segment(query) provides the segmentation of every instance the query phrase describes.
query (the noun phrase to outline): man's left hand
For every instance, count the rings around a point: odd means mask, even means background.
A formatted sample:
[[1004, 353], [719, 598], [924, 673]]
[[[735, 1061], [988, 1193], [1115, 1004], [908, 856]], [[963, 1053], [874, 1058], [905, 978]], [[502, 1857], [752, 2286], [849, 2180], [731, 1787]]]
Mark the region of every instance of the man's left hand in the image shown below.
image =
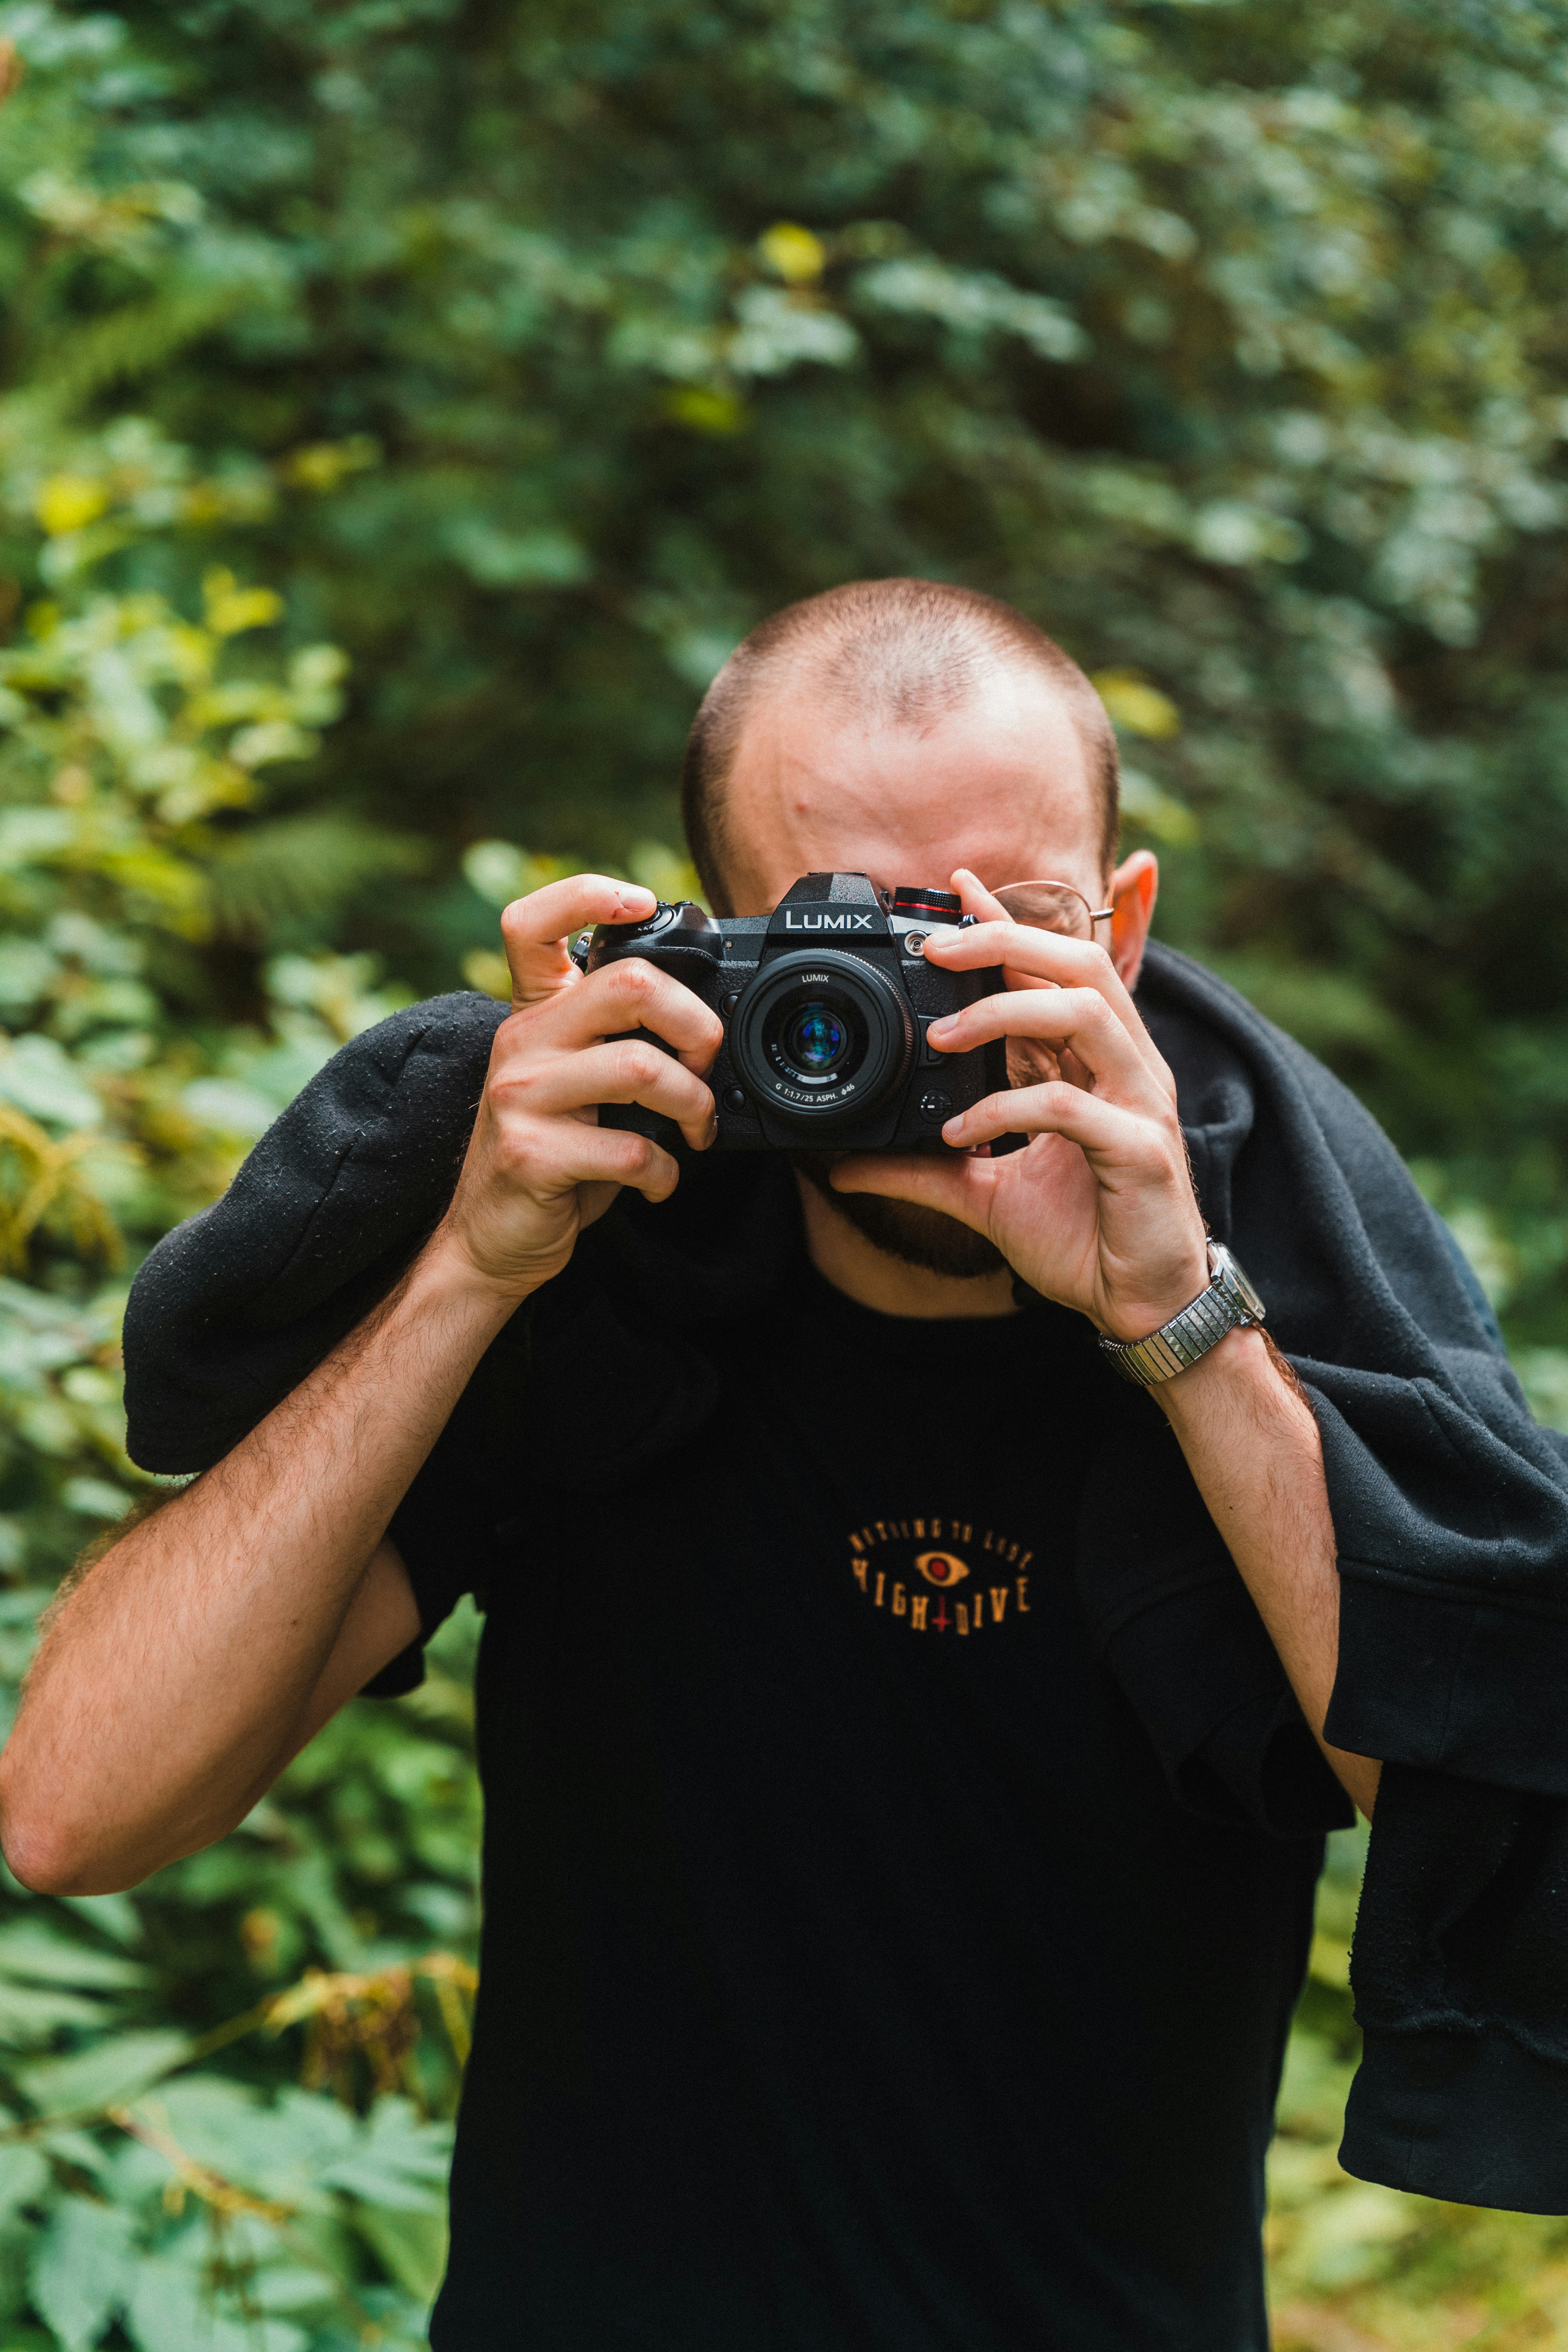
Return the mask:
[[[977, 925], [929, 941], [927, 959], [951, 971], [998, 966], [1004, 989], [931, 1026], [930, 1042], [941, 1051], [964, 1052], [1005, 1036], [1013, 1086], [944, 1123], [943, 1139], [963, 1156], [854, 1155], [833, 1171], [834, 1189], [906, 1199], [944, 1213], [988, 1236], [1022, 1280], [1041, 1295], [1081, 1311], [1112, 1338], [1142, 1339], [1193, 1301], [1210, 1283], [1205, 1228], [1192, 1184], [1172, 1078], [1109, 954], [1096, 944], [1013, 923], [971, 873], [952, 877]], [[1029, 1144], [1004, 1157], [975, 1156], [974, 1148], [1022, 1131]]]

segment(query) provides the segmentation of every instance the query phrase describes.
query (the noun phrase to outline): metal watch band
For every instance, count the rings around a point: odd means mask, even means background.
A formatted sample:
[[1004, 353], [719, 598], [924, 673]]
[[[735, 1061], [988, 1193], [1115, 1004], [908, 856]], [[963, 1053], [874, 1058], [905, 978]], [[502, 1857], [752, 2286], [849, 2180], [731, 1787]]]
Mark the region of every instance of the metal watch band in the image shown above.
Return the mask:
[[1127, 1381], [1145, 1388], [1170, 1379], [1194, 1364], [1232, 1329], [1262, 1323], [1266, 1313], [1263, 1302], [1236, 1260], [1225, 1247], [1211, 1241], [1208, 1244], [1211, 1286], [1158, 1329], [1137, 1341], [1120, 1341], [1100, 1334], [1099, 1346]]

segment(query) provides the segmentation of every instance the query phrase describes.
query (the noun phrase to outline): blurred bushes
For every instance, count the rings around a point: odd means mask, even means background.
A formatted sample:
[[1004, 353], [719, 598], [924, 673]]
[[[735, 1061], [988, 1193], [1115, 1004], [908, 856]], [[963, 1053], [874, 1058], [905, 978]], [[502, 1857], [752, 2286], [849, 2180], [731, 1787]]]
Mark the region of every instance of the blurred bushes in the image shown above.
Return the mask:
[[[11, 2345], [96, 2345], [109, 2326], [144, 2352], [197, 2341], [269, 2351], [415, 2339], [441, 2259], [447, 2128], [471, 1987], [476, 1806], [468, 1764], [467, 1628], [455, 1626], [427, 1688], [395, 1715], [362, 1708], [336, 1722], [234, 1839], [163, 1872], [137, 1899], [0, 1900], [0, 2299]], [[0, 1658], [12, 1706], [39, 1602], [61, 1564], [152, 1485], [125, 1458], [115, 1339], [130, 1255], [219, 1190], [252, 1138], [344, 1038], [405, 999], [374, 986], [368, 957], [276, 955], [258, 971], [257, 1018], [239, 1020], [212, 992], [207, 959], [257, 930], [256, 893], [235, 886], [265, 855], [279, 876], [300, 855], [305, 903], [319, 899], [324, 818], [296, 850], [228, 823], [258, 804], [271, 768], [309, 757], [339, 708], [343, 656], [326, 644], [268, 654], [281, 600], [209, 566], [191, 618], [153, 591], [107, 592], [70, 541], [111, 510], [108, 493], [55, 473], [36, 492], [48, 584], [0, 654], [0, 1240], [8, 1274], [0, 1286]], [[113, 517], [121, 546], [157, 527]]]
[[[1129, 836], [1163, 853], [1164, 935], [1199, 950], [1341, 1071], [1389, 1123], [1498, 1300], [1541, 1411], [1568, 1419], [1568, 1035], [1565, 381], [1568, 10], [1555, 5], [1153, 7], [1121, 0], [754, 1], [387, 1], [139, 0], [112, 8], [0, 5], [0, 1668], [15, 1686], [40, 1598], [82, 1541], [148, 1486], [123, 1457], [114, 1344], [123, 1283], [150, 1240], [221, 1188], [251, 1139], [338, 1043], [411, 993], [500, 984], [494, 911], [515, 890], [584, 859], [679, 890], [674, 775], [693, 699], [740, 634], [778, 602], [864, 572], [918, 572], [1011, 596], [1096, 674], [1124, 742]], [[274, 2352], [410, 2339], [439, 2259], [439, 2157], [464, 2032], [475, 1826], [465, 1686], [471, 1618], [450, 1628], [424, 1693], [344, 1714], [235, 1837], [124, 1899], [0, 1903], [0, 2347], [261, 2345]], [[1342, 1967], [1358, 1861], [1338, 1857], [1288, 2087], [1273, 2227], [1284, 2340], [1332, 2352], [1349, 2321], [1405, 2342], [1511, 2344], [1552, 2339], [1568, 2254], [1552, 2225], [1457, 2216], [1343, 2183], [1331, 2159], [1352, 2040]]]

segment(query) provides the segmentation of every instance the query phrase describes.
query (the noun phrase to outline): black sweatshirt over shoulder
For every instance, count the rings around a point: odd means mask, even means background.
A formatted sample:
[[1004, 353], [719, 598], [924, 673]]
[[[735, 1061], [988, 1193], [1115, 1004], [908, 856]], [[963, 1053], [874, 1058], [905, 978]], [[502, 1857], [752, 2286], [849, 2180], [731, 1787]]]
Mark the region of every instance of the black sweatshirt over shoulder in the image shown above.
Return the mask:
[[[1268, 1304], [1268, 1327], [1304, 1382], [1319, 1421], [1342, 1560], [1341, 1659], [1326, 1733], [1341, 1748], [1386, 1759], [1352, 1966], [1366, 2051], [1352, 2095], [1342, 2160], [1359, 2176], [1459, 2201], [1568, 2212], [1568, 1440], [1532, 1423], [1473, 1277], [1376, 1125], [1336, 1079], [1208, 971], [1169, 949], [1150, 947], [1137, 1002], [1175, 1076], [1199, 1199], [1215, 1236], [1233, 1248]], [[258, 1144], [223, 1201], [161, 1243], [137, 1277], [125, 1326], [131, 1452], [147, 1468], [190, 1472], [220, 1458], [384, 1294], [440, 1215], [456, 1178], [502, 1008], [474, 995], [410, 1007], [343, 1049]], [[703, 1330], [750, 1314], [762, 1333], [796, 1261], [788, 1172], [770, 1155], [698, 1161], [658, 1210], [626, 1195], [490, 1348], [394, 1528], [411, 1557], [440, 1535], [420, 1525], [445, 1450], [478, 1446], [524, 1414], [539, 1460], [565, 1475], [585, 1443], [563, 1363], [595, 1383], [592, 1474], [623, 1480], [701, 1431], [721, 1394]], [[1091, 1649], [1132, 1708], [1177, 1799], [1195, 1817], [1299, 1834], [1303, 1730], [1273, 1653], [1156, 1404], [1130, 1390], [1110, 1403], [1079, 1494], [1073, 1577]], [[616, 1381], [613, 1368], [629, 1360], [657, 1378]]]

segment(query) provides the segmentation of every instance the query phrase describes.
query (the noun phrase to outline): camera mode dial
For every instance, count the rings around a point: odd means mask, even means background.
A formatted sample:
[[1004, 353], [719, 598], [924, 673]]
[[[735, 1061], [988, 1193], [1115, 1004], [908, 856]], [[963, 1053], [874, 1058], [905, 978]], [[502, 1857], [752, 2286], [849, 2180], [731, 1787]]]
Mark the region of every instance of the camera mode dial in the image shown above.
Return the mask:
[[651, 953], [662, 963], [668, 960], [680, 976], [675, 959], [698, 958], [715, 964], [723, 957], [723, 935], [704, 909], [689, 900], [672, 905], [659, 901], [651, 916], [637, 923], [601, 924], [594, 930], [583, 968], [591, 973], [609, 961]]

